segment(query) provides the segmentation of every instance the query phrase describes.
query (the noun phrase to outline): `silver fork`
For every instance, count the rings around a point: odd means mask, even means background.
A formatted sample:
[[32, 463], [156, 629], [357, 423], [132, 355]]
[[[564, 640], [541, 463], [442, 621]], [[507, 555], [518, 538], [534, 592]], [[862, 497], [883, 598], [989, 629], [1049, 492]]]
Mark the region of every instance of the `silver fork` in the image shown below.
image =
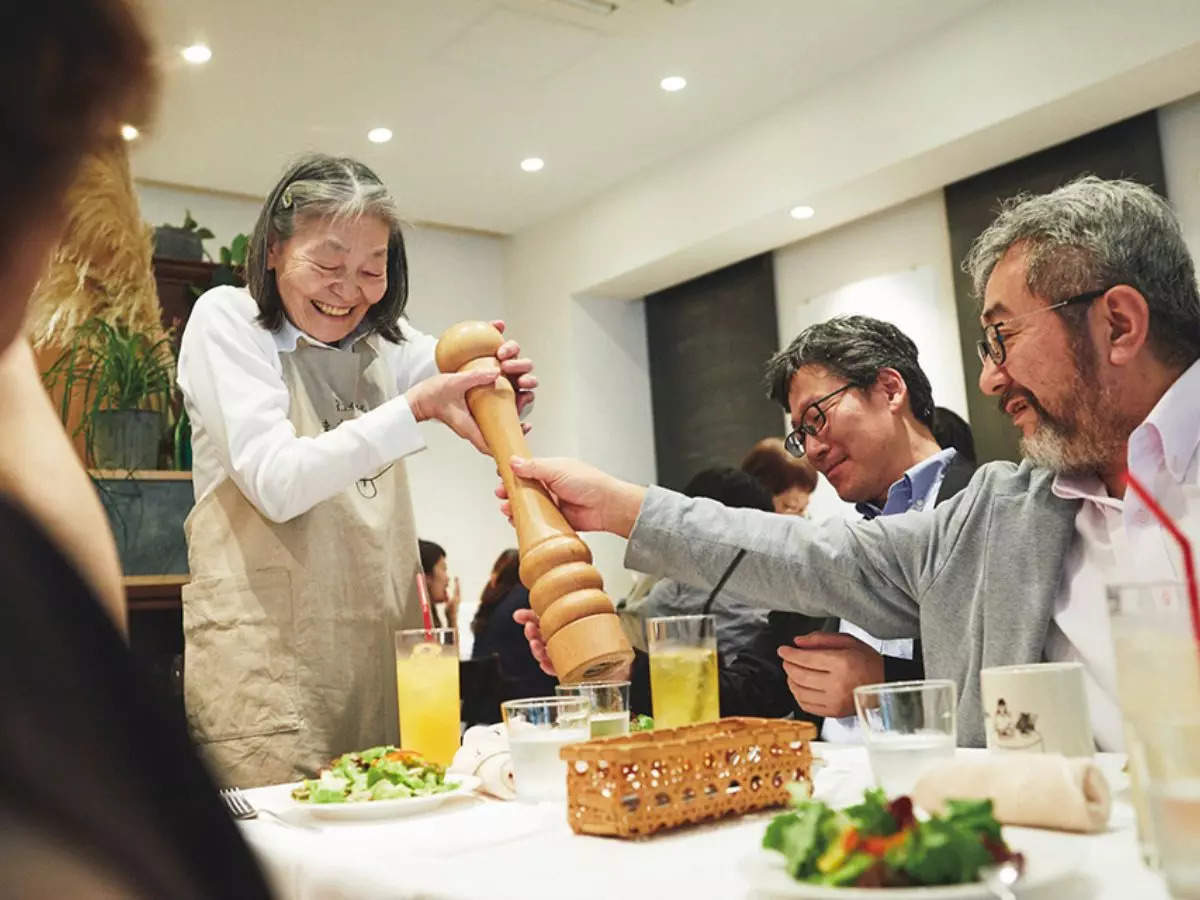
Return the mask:
[[240, 820], [256, 819], [261, 813], [269, 816], [275, 821], [285, 826], [312, 831], [318, 830], [314, 826], [290, 821], [270, 810], [266, 809], [259, 810], [253, 806], [245, 795], [239, 788], [234, 787], [219, 790], [220, 795], [226, 806], [234, 818]]

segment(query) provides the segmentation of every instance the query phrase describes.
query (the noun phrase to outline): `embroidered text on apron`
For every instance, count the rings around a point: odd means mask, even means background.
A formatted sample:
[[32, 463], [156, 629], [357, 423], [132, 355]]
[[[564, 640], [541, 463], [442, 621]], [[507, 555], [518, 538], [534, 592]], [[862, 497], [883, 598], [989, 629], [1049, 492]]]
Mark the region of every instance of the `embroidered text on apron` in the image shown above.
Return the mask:
[[[415, 594], [415, 574], [421, 569], [404, 462], [399, 460], [373, 478], [360, 481], [287, 522], [275, 523], [261, 515], [228, 477], [203, 497], [186, 521], [191, 581], [183, 590], [185, 649], [185, 698], [191, 730], [222, 784], [249, 786], [290, 781], [313, 774], [336, 754], [398, 740], [393, 631], [421, 626], [420, 606]], [[300, 339], [294, 352], [279, 355], [290, 397], [289, 416], [298, 436], [315, 436], [362, 411], [373, 409], [398, 394], [395, 376], [366, 338], [347, 349], [335, 349]]]

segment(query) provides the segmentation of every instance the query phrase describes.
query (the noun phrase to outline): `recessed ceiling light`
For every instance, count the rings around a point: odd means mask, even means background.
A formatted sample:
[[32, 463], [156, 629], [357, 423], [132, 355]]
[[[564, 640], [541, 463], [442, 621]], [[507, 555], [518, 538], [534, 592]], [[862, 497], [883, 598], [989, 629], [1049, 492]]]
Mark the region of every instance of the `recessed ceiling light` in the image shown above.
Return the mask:
[[385, 143], [391, 140], [393, 136], [393, 132], [389, 129], [385, 127], [377, 127], [370, 130], [367, 135], [369, 141], [376, 143]]
[[531, 157], [522, 160], [520, 164], [521, 169], [526, 172], [537, 172], [543, 169], [545, 164], [543, 159], [538, 157]]
[[664, 91], [671, 92], [676, 92], [685, 88], [687, 84], [686, 78], [677, 75], [665, 77], [660, 81], [660, 86]]
[[201, 43], [197, 43], [184, 48], [180, 53], [186, 61], [193, 64], [202, 64], [208, 62], [212, 56], [212, 50], [206, 45]]
[[138, 138], [140, 133], [136, 127], [130, 124], [125, 124], [121, 126], [120, 133], [122, 137], [125, 141], [132, 141]]
[[815, 212], [814, 208], [810, 206], [803, 205], [792, 208], [789, 213], [793, 219], [802, 220], [808, 219], [814, 216]]

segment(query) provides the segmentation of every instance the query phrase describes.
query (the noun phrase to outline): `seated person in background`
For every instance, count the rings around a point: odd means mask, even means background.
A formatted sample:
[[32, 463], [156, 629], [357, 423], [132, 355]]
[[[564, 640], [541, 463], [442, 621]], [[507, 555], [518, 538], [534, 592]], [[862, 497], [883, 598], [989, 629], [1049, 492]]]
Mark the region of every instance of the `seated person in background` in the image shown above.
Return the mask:
[[472, 658], [476, 660], [494, 656], [498, 657], [502, 683], [500, 693], [501, 700], [554, 695], [556, 680], [542, 671], [530, 654], [520, 625], [514, 622], [514, 613], [521, 609], [530, 609], [529, 592], [519, 580], [519, 555], [517, 549], [507, 549], [500, 554], [493, 565], [491, 574], [481, 596], [478, 609], [471, 623], [474, 639]]
[[[964, 488], [974, 467], [937, 446], [928, 428], [933, 408], [931, 385], [919, 363], [916, 345], [894, 325], [867, 317], [850, 315], [811, 326], [766, 364], [771, 397], [785, 406], [791, 401], [802, 426], [787, 441], [790, 451], [804, 453], [829, 480], [843, 500], [856, 503], [864, 518], [928, 509]], [[751, 646], [733, 660], [720, 660], [721, 715], [801, 716], [817, 722], [826, 740], [855, 740], [853, 688], [862, 684], [923, 678], [921, 642], [908, 639], [881, 641], [841, 619], [773, 611]], [[546, 659], [532, 613], [521, 615], [534, 655]], [[644, 657], [635, 656], [633, 690], [636, 697]]]
[[457, 629], [457, 613], [460, 600], [459, 578], [449, 576], [445, 549], [430, 540], [418, 539], [419, 553], [436, 628]]
[[[718, 591], [714, 597], [710, 588], [700, 588], [670, 579], [662, 579], [656, 583], [639, 610], [643, 623], [653, 617], [710, 614], [714, 616], [719, 654], [728, 659], [747, 648], [766, 623], [767, 617], [764, 611], [727, 597]], [[688, 497], [708, 497], [732, 508], [748, 508], [773, 511], [772, 499], [764, 486], [751, 476], [737, 469], [725, 467], [707, 469], [695, 474], [682, 491]]]
[[769, 437], [759, 441], [742, 460], [740, 468], [763, 484], [772, 496], [774, 511], [781, 514], [805, 515], [810, 498], [817, 485], [818, 473], [808, 460], [797, 457], [787, 451], [781, 438]]
[[0, 536], [0, 801], [0, 894], [24, 898], [94, 897], [257, 898], [269, 896], [261, 874], [165, 695], [147, 681], [122, 639], [124, 605], [115, 546], [94, 491], [42, 387], [30, 348], [19, 335], [29, 297], [54, 248], [65, 219], [65, 195], [84, 156], [117, 141], [122, 123], [145, 127], [156, 93], [155, 51], [145, 26], [125, 0], [49, 0], [21, 9], [18, 28], [10, 15], [0, 33], [0, 206]]
[[[817, 472], [807, 460], [795, 457], [786, 450], [782, 438], [765, 438], [755, 444], [742, 461], [740, 469], [754, 478], [771, 493], [774, 511], [783, 514], [806, 515], [810, 497], [817, 486]], [[639, 574], [629, 595], [616, 604], [623, 628], [633, 647], [646, 652], [647, 646], [643, 623], [646, 616], [640, 609], [653, 588], [661, 580], [657, 575]]]
[[974, 466], [977, 461], [972, 431], [968, 423], [954, 412], [942, 406], [935, 406], [932, 427], [933, 437], [942, 448], [952, 448], [956, 450], [960, 458], [969, 461]]

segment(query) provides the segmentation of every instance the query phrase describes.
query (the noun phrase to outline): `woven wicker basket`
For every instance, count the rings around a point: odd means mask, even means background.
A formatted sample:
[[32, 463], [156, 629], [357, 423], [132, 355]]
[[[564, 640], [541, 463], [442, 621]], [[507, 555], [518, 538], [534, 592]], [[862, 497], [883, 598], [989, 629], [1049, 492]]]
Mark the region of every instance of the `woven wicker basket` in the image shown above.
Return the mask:
[[817, 735], [813, 724], [791, 720], [748, 718], [727, 718], [709, 723], [594, 740], [562, 747], [559, 756], [567, 762], [568, 822], [576, 833], [630, 837], [716, 818], [784, 805], [789, 797], [786, 786], [791, 781], [810, 780], [811, 752], [808, 742]]

